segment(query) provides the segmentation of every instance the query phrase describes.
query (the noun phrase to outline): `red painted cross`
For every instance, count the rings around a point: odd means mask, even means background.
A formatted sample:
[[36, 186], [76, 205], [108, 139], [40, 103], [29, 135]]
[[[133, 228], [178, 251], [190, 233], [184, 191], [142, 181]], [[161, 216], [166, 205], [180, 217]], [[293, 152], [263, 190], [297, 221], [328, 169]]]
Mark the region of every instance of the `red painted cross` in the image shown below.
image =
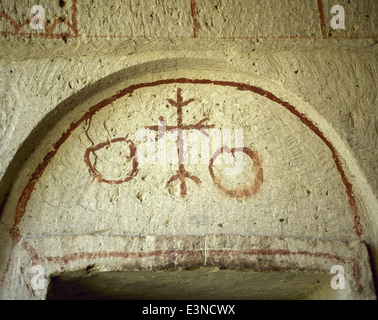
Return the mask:
[[167, 185], [171, 183], [176, 180], [180, 180], [180, 184], [181, 196], [185, 197], [187, 193], [187, 189], [185, 179], [188, 178], [200, 185], [201, 181], [197, 176], [192, 175], [186, 170], [184, 166], [183, 151], [184, 141], [183, 134], [183, 130], [198, 130], [204, 135], [208, 136], [208, 133], [204, 130], [207, 129], [214, 128], [214, 125], [203, 125], [209, 118], [204, 118], [196, 124], [184, 125], [183, 122], [183, 113], [182, 108], [195, 100], [196, 99], [191, 99], [184, 101], [181, 95], [182, 89], [178, 87], [177, 94], [177, 101], [173, 101], [172, 99], [166, 99], [169, 103], [177, 108], [177, 126], [165, 126], [165, 122], [164, 117], [161, 116], [159, 119], [160, 123], [165, 127], [164, 131], [159, 130], [160, 125], [147, 127], [148, 129], [159, 132], [157, 139], [160, 139], [165, 132], [174, 131], [178, 131], [178, 137], [176, 142], [178, 157], [179, 168], [176, 172], [177, 174], [172, 176], [167, 183]]

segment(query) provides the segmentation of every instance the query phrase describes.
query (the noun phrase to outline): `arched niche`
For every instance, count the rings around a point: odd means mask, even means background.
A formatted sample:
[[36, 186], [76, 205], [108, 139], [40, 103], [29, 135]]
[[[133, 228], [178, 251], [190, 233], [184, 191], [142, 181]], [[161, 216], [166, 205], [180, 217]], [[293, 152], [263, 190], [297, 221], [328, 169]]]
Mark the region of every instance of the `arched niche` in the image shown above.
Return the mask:
[[[34, 289], [30, 282], [37, 275], [32, 266], [42, 266], [44, 275], [50, 278], [65, 272], [81, 270], [93, 265], [100, 271], [161, 270], [166, 268], [223, 267], [228, 270], [246, 269], [257, 272], [285, 271], [318, 272], [329, 275], [331, 267], [340, 264], [349, 275], [345, 291], [339, 291], [337, 297], [373, 297], [373, 291], [368, 253], [362, 239], [364, 227], [368, 225], [345, 165], [329, 129], [311, 107], [282, 88], [267, 81], [223, 68], [211, 62], [193, 61], [157, 61], [122, 71], [98, 82], [60, 105], [31, 136], [40, 138], [38, 143], [25, 143], [32, 151], [24, 164], [20, 165], [21, 151], [7, 179], [18, 171], [1, 215], [9, 234], [4, 235], [1, 265], [4, 296], [46, 297], [47, 287]], [[143, 152], [152, 148], [155, 159], [143, 159]]]

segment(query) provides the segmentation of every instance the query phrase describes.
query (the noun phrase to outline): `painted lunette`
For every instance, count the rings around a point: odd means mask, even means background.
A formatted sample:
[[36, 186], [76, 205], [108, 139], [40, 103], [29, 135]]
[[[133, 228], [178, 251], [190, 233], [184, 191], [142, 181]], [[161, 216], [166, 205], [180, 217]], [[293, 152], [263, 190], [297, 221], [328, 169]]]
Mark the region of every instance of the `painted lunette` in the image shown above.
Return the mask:
[[[78, 128], [83, 122], [91, 119], [96, 113], [109, 104], [128, 94], [131, 95], [136, 90], [160, 85], [175, 84], [201, 84], [222, 86], [235, 88], [241, 91], [251, 91], [279, 104], [294, 115], [321, 139], [330, 150], [337, 169], [345, 186], [348, 199], [354, 218], [354, 228], [358, 237], [361, 237], [362, 231], [358, 209], [353, 191], [353, 187], [347, 178], [335, 148], [316, 125], [302, 113], [297, 110], [294, 106], [280, 99], [271, 93], [258, 87], [243, 83], [227, 81], [216, 81], [205, 79], [194, 79], [179, 78], [175, 79], [168, 79], [134, 85], [132, 85], [120, 91], [108, 98], [91, 107], [81, 118], [71, 124], [68, 128], [55, 143], [52, 150], [47, 154], [31, 176], [20, 197], [15, 212], [14, 225], [10, 231], [10, 235], [12, 239], [12, 245], [10, 257], [16, 244], [21, 240], [22, 236], [18, 226], [26, 211], [27, 205], [36, 184], [50, 162], [55, 156], [60, 148], [70, 136], [74, 130]], [[359, 267], [356, 261], [354, 268], [354, 277], [357, 283], [359, 283]], [[9, 269], [11, 258], [9, 258], [5, 271], [1, 280], [4, 281], [6, 275]], [[359, 290], [363, 290], [360, 286]]]
[[78, 120], [72, 123], [53, 146], [53, 150], [49, 152], [35, 170], [20, 197], [16, 208], [14, 225], [10, 231], [14, 245], [20, 240], [21, 236], [18, 225], [26, 211], [27, 204], [34, 189], [35, 184], [39, 179], [47, 166], [51, 160], [57, 153], [62, 144], [67, 140], [75, 129], [85, 121], [89, 120], [95, 114], [107, 105], [128, 94], [130, 95], [136, 90], [143, 88], [152, 87], [160, 85], [173, 84], [209, 84], [228, 87], [233, 87], [241, 91], [250, 91], [267, 98], [272, 101], [277, 103], [282, 106], [294, 115], [321, 139], [330, 150], [337, 169], [345, 186], [350, 206], [354, 216], [354, 227], [356, 234], [360, 237], [362, 233], [362, 228], [352, 185], [348, 180], [341, 164], [340, 158], [331, 142], [326, 138], [322, 132], [307, 116], [300, 112], [292, 105], [280, 99], [273, 94], [265, 90], [258, 87], [243, 83], [224, 81], [216, 81], [205, 79], [193, 79], [180, 78], [176, 79], [168, 79], [134, 85], [132, 85], [120, 91], [114, 95], [104, 100], [93, 106]]

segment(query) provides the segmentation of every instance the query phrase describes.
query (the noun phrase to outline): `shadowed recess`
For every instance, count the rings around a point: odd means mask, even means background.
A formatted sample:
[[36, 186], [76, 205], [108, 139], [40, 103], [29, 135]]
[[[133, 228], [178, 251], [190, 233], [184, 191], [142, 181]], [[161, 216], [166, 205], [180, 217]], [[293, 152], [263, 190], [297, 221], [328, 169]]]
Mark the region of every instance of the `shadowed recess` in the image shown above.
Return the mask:
[[47, 300], [162, 300], [231, 300], [236, 299], [240, 300], [263, 299], [271, 300], [282, 299], [286, 300], [297, 299], [337, 299], [337, 291], [331, 288], [331, 274], [316, 272], [293, 271], [273, 272], [258, 272], [247, 270], [234, 270], [230, 269], [224, 270], [212, 267], [204, 267], [186, 270], [176, 268], [156, 271], [129, 271], [95, 272], [89, 266], [88, 270], [66, 273], [52, 278], [48, 289]]

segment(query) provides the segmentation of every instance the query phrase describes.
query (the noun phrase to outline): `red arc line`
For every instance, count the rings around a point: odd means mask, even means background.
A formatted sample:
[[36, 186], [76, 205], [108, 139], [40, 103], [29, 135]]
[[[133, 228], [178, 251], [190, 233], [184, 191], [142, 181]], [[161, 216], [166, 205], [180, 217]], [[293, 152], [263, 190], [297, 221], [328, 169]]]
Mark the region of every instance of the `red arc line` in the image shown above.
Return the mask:
[[215, 81], [207, 79], [194, 79], [179, 78], [175, 79], [168, 79], [134, 85], [132, 85], [118, 92], [114, 95], [108, 98], [103, 100], [90, 108], [81, 118], [71, 124], [54, 145], [52, 150], [47, 154], [31, 176], [20, 197], [16, 208], [14, 224], [10, 232], [14, 245], [21, 239], [21, 234], [18, 225], [25, 213], [28, 202], [34, 189], [35, 185], [52, 159], [54, 158], [62, 144], [69, 138], [73, 131], [77, 129], [83, 122], [90, 118], [96, 113], [109, 104], [128, 94], [130, 95], [136, 90], [142, 88], [146, 88], [169, 84], [208, 84], [220, 86], [232, 87], [242, 91], [250, 91], [279, 104], [294, 115], [305, 125], [319, 137], [330, 150], [337, 169], [345, 186], [350, 206], [352, 210], [354, 218], [354, 228], [357, 235], [361, 238], [362, 230], [358, 209], [353, 191], [353, 187], [347, 178], [338, 154], [335, 148], [329, 140], [325, 137], [323, 133], [305, 114], [301, 113], [292, 105], [282, 100], [273, 94], [261, 88], [247, 84], [227, 81]]

